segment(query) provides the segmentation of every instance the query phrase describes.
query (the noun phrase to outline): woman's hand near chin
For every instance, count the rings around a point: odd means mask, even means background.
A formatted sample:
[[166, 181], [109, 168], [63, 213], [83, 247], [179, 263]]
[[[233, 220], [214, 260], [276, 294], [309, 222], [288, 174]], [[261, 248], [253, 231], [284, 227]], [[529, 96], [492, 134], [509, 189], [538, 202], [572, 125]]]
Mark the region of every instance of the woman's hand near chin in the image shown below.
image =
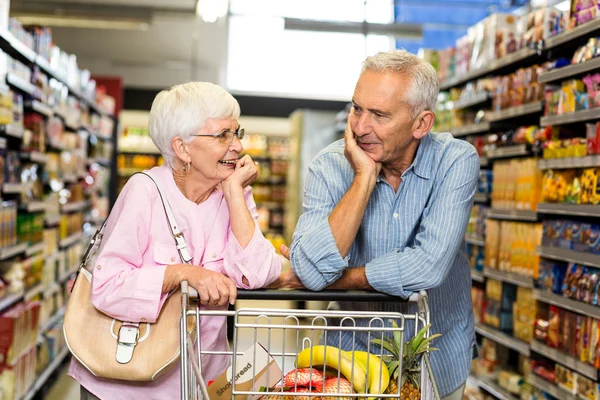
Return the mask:
[[248, 209], [244, 194], [244, 188], [254, 182], [258, 175], [258, 169], [250, 157], [246, 155], [237, 161], [234, 172], [221, 183], [223, 194], [228, 206], [230, 217], [231, 230], [243, 249], [247, 247], [253, 237], [256, 225], [254, 220]]
[[224, 192], [228, 191], [234, 187], [244, 188], [254, 183], [258, 175], [258, 169], [256, 165], [253, 161], [250, 156], [246, 155], [237, 161], [235, 169], [233, 173], [223, 181], [221, 185]]

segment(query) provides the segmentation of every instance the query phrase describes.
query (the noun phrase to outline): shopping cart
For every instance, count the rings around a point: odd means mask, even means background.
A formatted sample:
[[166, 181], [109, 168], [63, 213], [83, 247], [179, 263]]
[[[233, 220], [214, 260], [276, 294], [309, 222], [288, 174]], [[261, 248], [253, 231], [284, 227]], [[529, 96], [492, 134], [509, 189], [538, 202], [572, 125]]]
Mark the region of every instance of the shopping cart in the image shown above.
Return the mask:
[[[237, 371], [236, 360], [245, 353], [240, 338], [252, 338], [254, 343], [266, 336], [266, 343], [262, 343], [268, 354], [279, 361], [281, 370], [275, 378], [280, 384], [273, 389], [257, 388], [254, 376], [250, 390], [242, 390], [231, 375], [227, 377], [231, 385], [231, 398], [266, 399], [298, 399], [401, 398], [400, 389], [401, 373], [397, 380], [398, 392], [390, 394], [374, 393], [356, 393], [341, 392], [339, 382], [336, 389], [312, 393], [288, 391], [283, 392], [283, 380], [288, 368], [295, 366], [300, 351], [323, 342], [331, 345], [326, 336], [339, 337], [341, 346], [341, 332], [350, 332], [354, 348], [356, 332], [365, 332], [367, 336], [367, 351], [379, 356], [381, 364], [385, 353], [382, 346], [372, 345], [370, 340], [393, 334], [403, 344], [405, 340], [406, 321], [414, 320], [415, 336], [421, 327], [429, 326], [430, 315], [426, 292], [415, 293], [407, 302], [418, 303], [418, 309], [413, 315], [393, 312], [358, 312], [323, 310], [302, 310], [243, 308], [235, 311], [219, 310], [202, 310], [197, 304], [197, 292], [183, 281], [182, 286], [182, 309], [187, 318], [181, 318], [181, 400], [199, 399], [208, 400], [209, 396], [206, 384], [203, 378], [200, 355], [230, 357], [232, 376]], [[338, 291], [276, 290], [261, 289], [252, 291], [238, 290], [238, 300], [317, 301], [398, 302], [398, 298], [375, 292]], [[211, 316], [234, 317], [233, 345], [231, 351], [217, 351], [203, 350], [199, 332], [201, 318]], [[420, 378], [421, 400], [439, 400], [440, 398], [430, 364], [429, 352], [425, 352], [422, 359]], [[366, 383], [375, 370], [380, 370], [381, 366], [366, 363]], [[283, 340], [280, 348], [274, 348], [272, 341], [275, 332], [282, 333]], [[350, 382], [354, 377], [355, 359], [351, 354], [352, 368]], [[310, 358], [309, 368], [313, 367], [313, 356], [316, 367], [317, 358], [314, 353]], [[273, 382], [273, 377], [269, 377], [270, 369], [266, 370], [266, 382]], [[337, 351], [336, 356], [341, 363], [342, 352]], [[385, 324], [390, 320], [398, 321], [396, 325]], [[256, 352], [255, 348], [252, 365], [256, 365]], [[289, 334], [293, 343], [285, 342]], [[382, 389], [380, 376], [377, 388]], [[301, 339], [302, 330], [308, 335]], [[337, 377], [342, 376], [338, 368]], [[196, 324], [191, 330], [190, 324]], [[288, 346], [294, 347], [290, 352]], [[361, 320], [369, 322], [361, 324]], [[428, 330], [425, 337], [429, 336]]]

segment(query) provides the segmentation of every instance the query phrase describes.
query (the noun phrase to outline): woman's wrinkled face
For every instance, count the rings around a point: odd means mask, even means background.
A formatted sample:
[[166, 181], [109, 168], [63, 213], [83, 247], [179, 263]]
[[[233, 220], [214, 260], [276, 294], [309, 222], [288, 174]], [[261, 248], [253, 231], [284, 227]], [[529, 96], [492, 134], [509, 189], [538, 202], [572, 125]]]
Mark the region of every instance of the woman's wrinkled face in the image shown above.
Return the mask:
[[239, 156], [243, 149], [241, 142], [234, 133], [239, 129], [239, 122], [235, 119], [221, 119], [209, 118], [197, 135], [216, 135], [214, 136], [196, 136], [188, 145], [191, 158], [191, 168], [208, 180], [220, 182], [233, 173]]

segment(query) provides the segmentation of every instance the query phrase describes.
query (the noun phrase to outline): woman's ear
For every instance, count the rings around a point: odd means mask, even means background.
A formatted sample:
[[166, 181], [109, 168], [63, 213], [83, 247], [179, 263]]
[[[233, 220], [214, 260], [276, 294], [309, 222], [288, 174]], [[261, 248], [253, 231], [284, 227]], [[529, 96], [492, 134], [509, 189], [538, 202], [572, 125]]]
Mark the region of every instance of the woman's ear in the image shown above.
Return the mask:
[[427, 110], [421, 113], [417, 118], [414, 123], [413, 128], [413, 137], [418, 140], [422, 139], [427, 133], [431, 131], [435, 120], [435, 115], [433, 111]]
[[180, 136], [176, 136], [172, 139], [171, 144], [172, 148], [176, 156], [183, 164], [191, 162], [191, 158], [189, 148], [189, 146]]

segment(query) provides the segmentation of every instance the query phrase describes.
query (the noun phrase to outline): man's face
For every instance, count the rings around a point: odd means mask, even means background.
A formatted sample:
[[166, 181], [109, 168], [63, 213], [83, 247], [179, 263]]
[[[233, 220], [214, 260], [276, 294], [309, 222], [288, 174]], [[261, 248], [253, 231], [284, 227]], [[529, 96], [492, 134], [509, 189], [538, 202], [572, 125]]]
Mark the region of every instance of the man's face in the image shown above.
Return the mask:
[[385, 73], [365, 71], [360, 77], [356, 85], [353, 97], [353, 105], [349, 117], [349, 122], [358, 144], [374, 161], [384, 163], [392, 163], [401, 158], [404, 151], [413, 139], [413, 123], [412, 110], [404, 100], [405, 93], [411, 83], [407, 75], [393, 72]]

